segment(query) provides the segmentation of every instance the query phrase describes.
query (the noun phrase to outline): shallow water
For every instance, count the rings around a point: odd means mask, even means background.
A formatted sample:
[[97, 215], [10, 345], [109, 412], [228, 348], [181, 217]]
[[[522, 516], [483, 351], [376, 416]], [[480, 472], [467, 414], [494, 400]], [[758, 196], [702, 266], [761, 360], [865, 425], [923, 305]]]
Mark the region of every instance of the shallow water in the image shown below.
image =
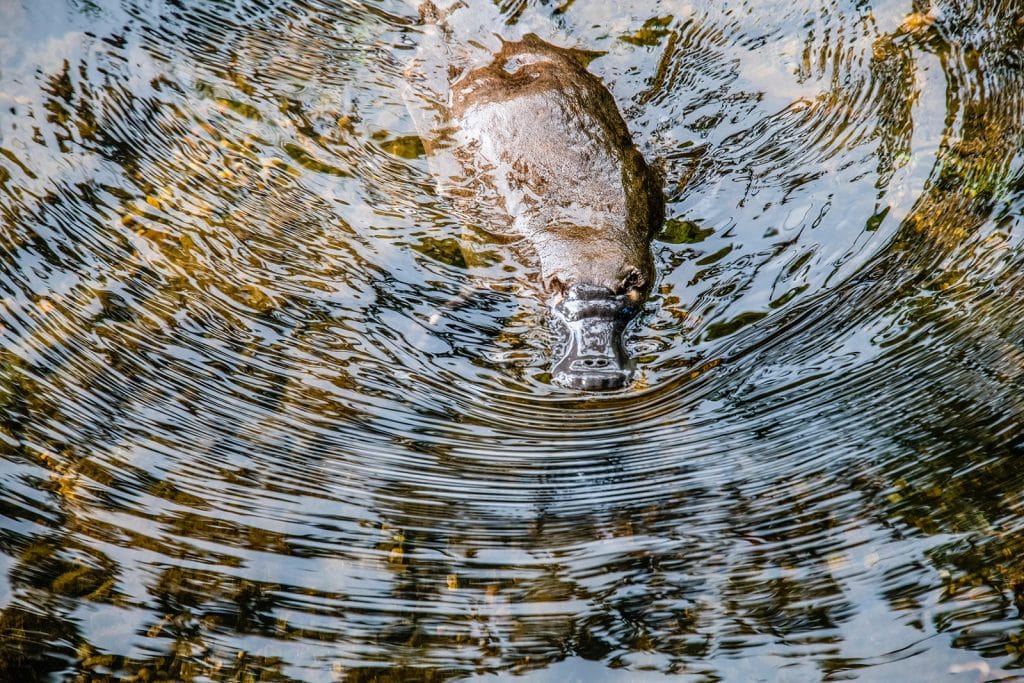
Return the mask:
[[[629, 338], [641, 374], [628, 392], [579, 395], [548, 383], [549, 336], [533, 270], [496, 245], [471, 273], [458, 242], [466, 220], [438, 193], [401, 93], [404, 69], [422, 37], [413, 9], [399, 2], [132, 0], [0, 1], [0, 676], [0, 680], [167, 678], [174, 680], [432, 680], [529, 674], [532, 680], [1000, 680], [1024, 677], [1024, 296], [1024, 7], [1018, 3], [632, 2], [627, 12], [608, 3], [507, 1], [502, 25], [487, 24], [493, 8], [473, 0], [460, 16], [464, 35], [490, 27], [509, 39], [532, 30], [552, 42], [606, 52], [590, 65], [614, 94], [643, 153], [664, 167], [669, 221], [655, 245], [658, 287]], [[428, 322], [473, 277], [494, 285], [467, 306]]]

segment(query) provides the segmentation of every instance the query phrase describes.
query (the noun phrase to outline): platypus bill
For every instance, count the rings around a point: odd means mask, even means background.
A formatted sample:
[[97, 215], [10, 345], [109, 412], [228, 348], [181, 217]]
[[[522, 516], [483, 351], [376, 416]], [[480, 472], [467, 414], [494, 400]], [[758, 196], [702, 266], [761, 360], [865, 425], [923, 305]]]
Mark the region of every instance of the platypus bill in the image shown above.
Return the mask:
[[564, 341], [550, 373], [555, 384], [574, 389], [592, 391], [622, 388], [630, 382], [634, 371], [622, 340], [627, 326], [642, 308], [655, 277], [650, 242], [661, 227], [665, 213], [660, 179], [639, 153], [609, 91], [585, 67], [595, 54], [558, 47], [530, 34], [515, 42], [504, 42], [488, 64], [456, 74], [450, 85], [445, 140], [428, 142], [428, 150], [436, 154], [442, 149], [456, 161], [457, 172], [448, 177], [438, 174], [442, 188], [460, 178], [450, 194], [466, 196], [466, 178], [474, 178], [480, 201], [493, 201], [507, 218], [507, 225], [487, 226], [496, 232], [512, 232], [535, 253], [541, 269], [540, 285], [549, 302], [551, 323]]

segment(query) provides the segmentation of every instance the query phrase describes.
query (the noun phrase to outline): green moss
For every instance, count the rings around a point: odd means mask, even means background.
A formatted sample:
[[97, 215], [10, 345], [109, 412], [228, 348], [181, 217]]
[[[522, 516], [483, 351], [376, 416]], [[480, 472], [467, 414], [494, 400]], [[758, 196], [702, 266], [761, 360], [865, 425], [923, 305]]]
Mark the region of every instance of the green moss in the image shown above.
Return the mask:
[[710, 341], [718, 339], [732, 334], [746, 326], [751, 324], [767, 316], [766, 312], [759, 311], [755, 312], [745, 312], [728, 321], [713, 324], [708, 326], [705, 336], [705, 340]]
[[109, 595], [113, 585], [113, 580], [109, 578], [99, 569], [82, 564], [76, 564], [55, 578], [51, 585], [51, 589], [54, 593], [70, 597], [95, 599], [99, 600]]
[[865, 230], [869, 232], [875, 232], [889, 213], [891, 207], [887, 207], [869, 217], [865, 226]]
[[461, 269], [467, 269], [467, 264], [459, 240], [452, 238], [437, 239], [429, 236], [424, 238], [418, 243], [411, 245], [414, 250], [436, 261]]
[[228, 109], [244, 117], [252, 120], [261, 121], [262, 117], [256, 108], [250, 105], [232, 99], [224, 98], [218, 98], [217, 102]]
[[714, 233], [714, 228], [701, 228], [696, 222], [687, 220], [667, 219], [663, 228], [656, 238], [659, 241], [674, 244], [691, 244], [701, 242]]
[[284, 150], [292, 160], [307, 170], [339, 177], [349, 178], [353, 175], [347, 171], [329, 164], [322, 162], [318, 160], [303, 148], [295, 144], [289, 143], [283, 146]]
[[663, 17], [653, 17], [645, 21], [641, 29], [628, 36], [620, 36], [620, 40], [633, 45], [642, 46], [655, 46], [659, 44], [662, 39], [671, 32], [667, 27], [672, 23], [673, 17], [671, 14]]
[[791, 289], [781, 296], [769, 303], [769, 307], [773, 309], [781, 308], [795, 297], [807, 289], [808, 285], [805, 284]]
[[426, 152], [420, 136], [410, 135], [382, 141], [380, 147], [390, 154], [407, 159], [413, 159], [425, 156]]

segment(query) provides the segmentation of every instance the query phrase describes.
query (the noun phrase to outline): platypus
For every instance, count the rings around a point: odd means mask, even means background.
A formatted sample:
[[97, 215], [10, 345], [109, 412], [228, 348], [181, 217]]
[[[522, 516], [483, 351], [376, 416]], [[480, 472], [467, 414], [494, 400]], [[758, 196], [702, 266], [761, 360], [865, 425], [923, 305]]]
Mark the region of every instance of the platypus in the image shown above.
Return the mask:
[[455, 173], [440, 177], [441, 184], [455, 180], [464, 196], [468, 186], [480, 189], [478, 201], [492, 201], [508, 223], [487, 228], [495, 232], [513, 233], [535, 255], [540, 268], [538, 284], [549, 305], [551, 323], [564, 341], [551, 369], [552, 380], [563, 387], [591, 391], [621, 388], [630, 382], [633, 372], [623, 339], [627, 325], [643, 307], [655, 277], [650, 242], [663, 223], [664, 203], [660, 178], [637, 149], [611, 94], [586, 67], [597, 53], [555, 46], [530, 33], [513, 42], [503, 41], [488, 63], [451, 74], [443, 135], [427, 144], [429, 152], [443, 147], [455, 162]]

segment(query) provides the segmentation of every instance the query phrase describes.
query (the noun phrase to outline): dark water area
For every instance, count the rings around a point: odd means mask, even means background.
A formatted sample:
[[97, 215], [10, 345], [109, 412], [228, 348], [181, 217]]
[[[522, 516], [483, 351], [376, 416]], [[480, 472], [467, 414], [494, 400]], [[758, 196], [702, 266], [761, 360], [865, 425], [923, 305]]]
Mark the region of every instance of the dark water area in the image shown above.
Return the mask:
[[[1024, 5], [1018, 2], [665, 2], [471, 1], [455, 15], [462, 37], [535, 33], [556, 44], [604, 52], [589, 65], [613, 93], [640, 149], [666, 175], [667, 223], [654, 245], [658, 284], [628, 339], [640, 373], [629, 390], [594, 395], [557, 388], [548, 375], [552, 343], [534, 270], [500, 244], [483, 245], [483, 267], [467, 266], [464, 216], [440, 195], [402, 93], [405, 69], [424, 35], [414, 8], [398, 1], [0, 0], [0, 681], [72, 680], [295, 681], [437, 680], [948, 681], [1024, 680]], [[435, 316], [470, 280], [483, 277], [493, 285], [464, 307]]]

